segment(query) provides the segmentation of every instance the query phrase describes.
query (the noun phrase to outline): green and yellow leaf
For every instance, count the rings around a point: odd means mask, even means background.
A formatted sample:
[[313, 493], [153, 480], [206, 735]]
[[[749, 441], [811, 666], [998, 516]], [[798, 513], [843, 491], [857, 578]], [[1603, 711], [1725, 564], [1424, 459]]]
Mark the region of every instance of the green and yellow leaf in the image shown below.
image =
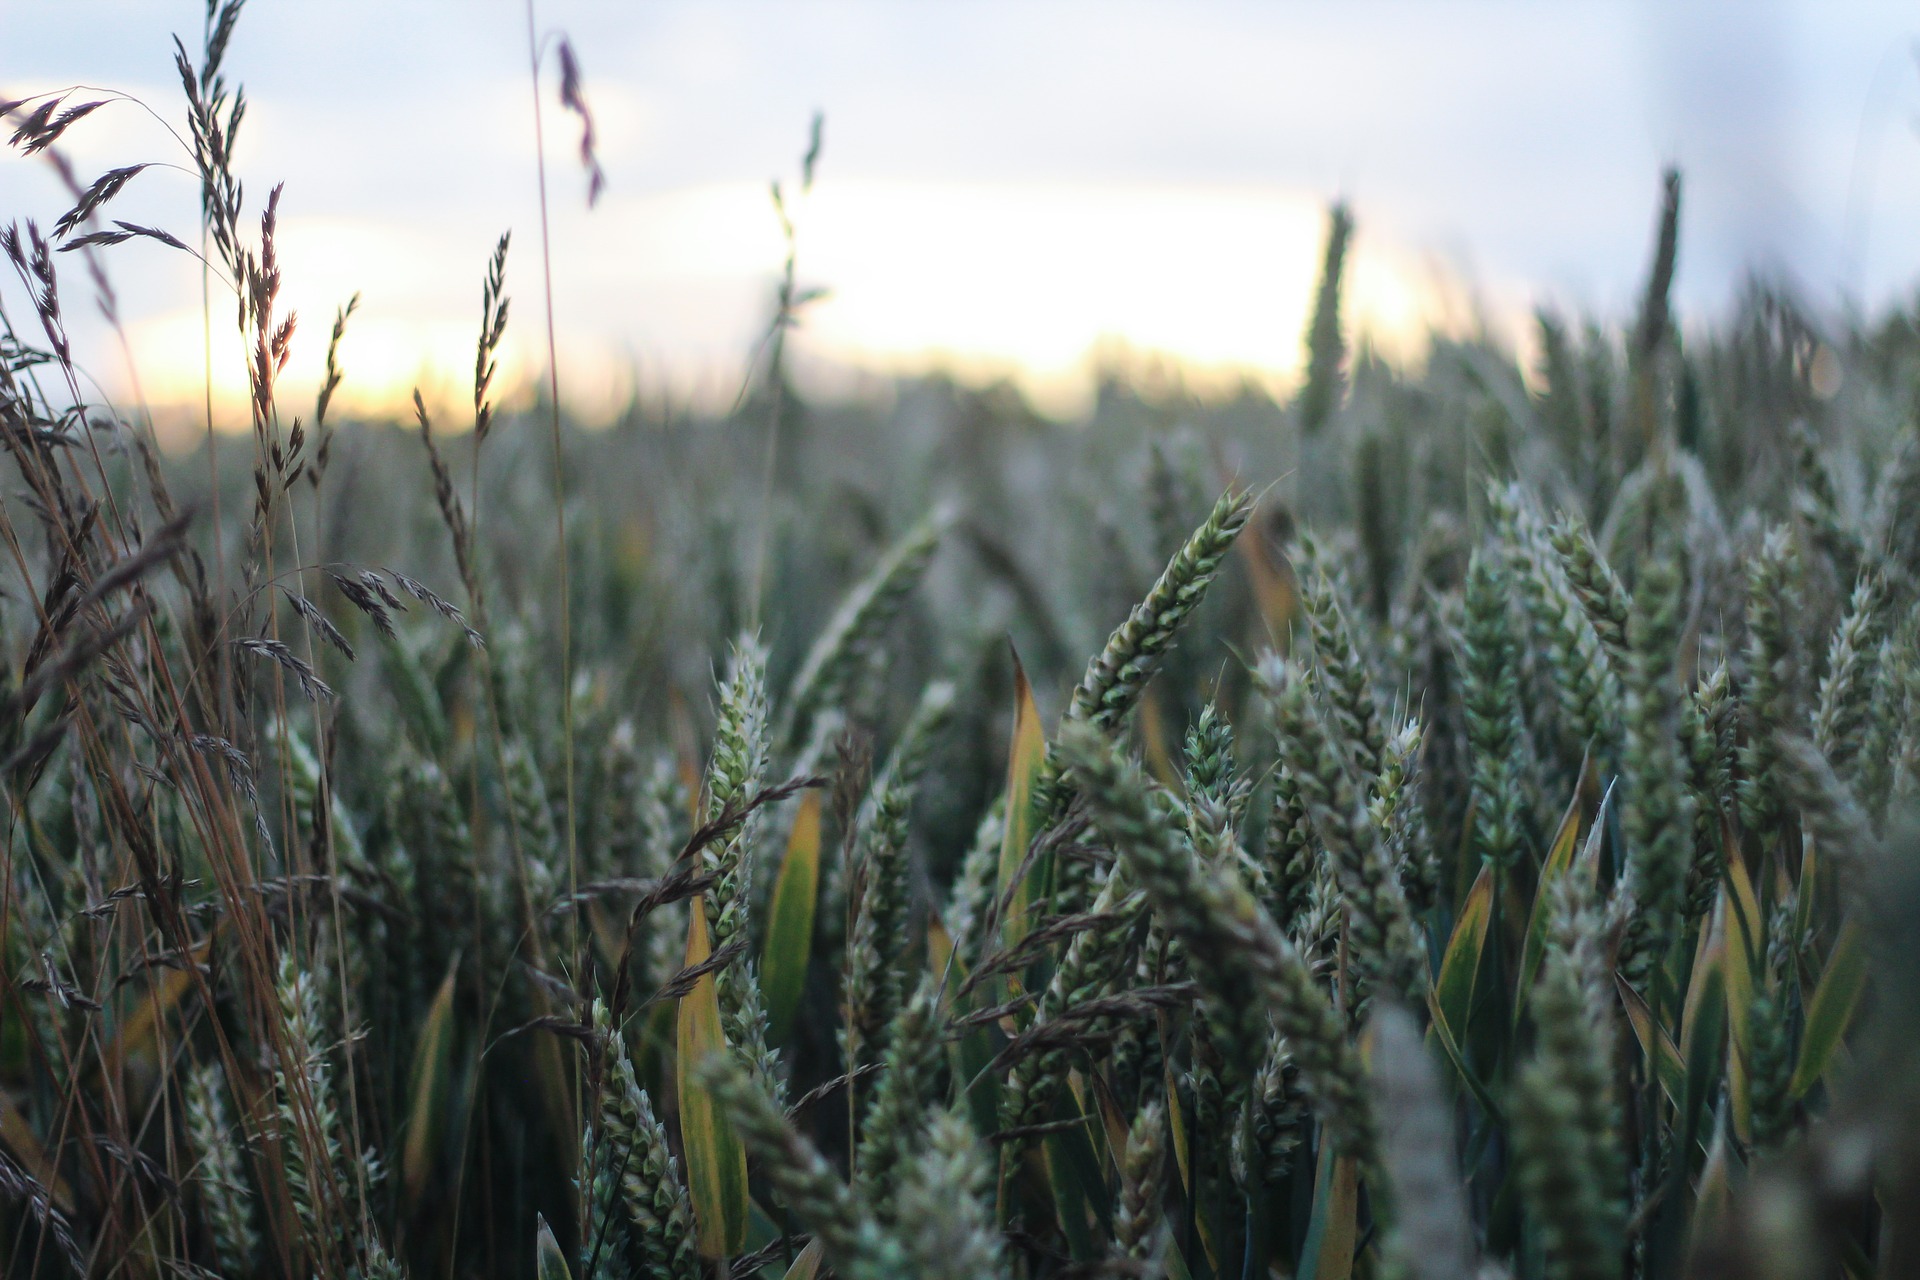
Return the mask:
[[1790, 1093], [1797, 1099], [1805, 1096], [1833, 1065], [1862, 998], [1867, 978], [1867, 948], [1859, 927], [1851, 922], [1843, 928], [1808, 1006], [1801, 1047], [1790, 1085]]
[[[722, 1028], [715, 978], [708, 972], [679, 1000], [676, 1063], [681, 1132], [701, 1256], [716, 1260], [739, 1252], [744, 1245], [748, 1216], [748, 1189], [745, 1151], [719, 1102], [696, 1079], [697, 1065], [711, 1054], [729, 1052]], [[703, 898], [697, 895], [692, 901], [685, 965], [690, 968], [706, 961], [711, 954]]]
[[1033, 868], [1022, 869], [1034, 832], [1036, 791], [1046, 760], [1046, 743], [1038, 710], [1024, 669], [1015, 653], [1015, 713], [1010, 745], [1004, 807], [1004, 822], [998, 874], [999, 900], [1007, 905], [1001, 928], [1006, 945], [1015, 946], [1029, 932], [1030, 895]]
[[786, 1041], [804, 991], [812, 950], [821, 850], [821, 792], [810, 790], [802, 793], [784, 860], [774, 890], [761, 969], [761, 979], [768, 1012], [768, 1036], [775, 1044]]

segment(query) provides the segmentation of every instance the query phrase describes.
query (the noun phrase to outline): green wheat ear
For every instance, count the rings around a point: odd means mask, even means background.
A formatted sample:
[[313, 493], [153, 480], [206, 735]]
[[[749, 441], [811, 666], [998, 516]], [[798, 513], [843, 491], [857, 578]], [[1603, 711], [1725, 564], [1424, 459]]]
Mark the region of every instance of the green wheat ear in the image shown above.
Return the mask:
[[1348, 607], [1351, 596], [1332, 558], [1323, 553], [1309, 534], [1300, 539], [1301, 598], [1312, 639], [1316, 670], [1331, 723], [1361, 776], [1369, 779], [1381, 772], [1387, 744], [1370, 665]]
[[201, 1202], [222, 1268], [229, 1274], [239, 1275], [251, 1272], [259, 1246], [259, 1234], [254, 1222], [254, 1196], [244, 1172], [245, 1135], [231, 1121], [222, 1069], [218, 1063], [203, 1063], [186, 1076], [187, 1133], [199, 1161], [196, 1179]]
[[1136, 765], [1117, 755], [1104, 736], [1088, 725], [1064, 725], [1059, 738], [1060, 755], [1096, 826], [1132, 866], [1168, 931], [1184, 948], [1196, 977], [1213, 1002], [1220, 1019], [1213, 1024], [1223, 1057], [1247, 1071], [1257, 1066], [1267, 1046], [1268, 1018], [1289, 1040], [1304, 1083], [1333, 1139], [1364, 1161], [1375, 1151], [1375, 1131], [1354, 1049], [1308, 966], [1241, 884], [1220, 869], [1201, 867], [1178, 837], [1166, 814], [1151, 802], [1150, 786]]
[[1694, 846], [1686, 893], [1686, 920], [1702, 919], [1719, 892], [1720, 874], [1724, 864], [1723, 824], [1736, 810], [1734, 775], [1737, 761], [1737, 711], [1727, 664], [1723, 661], [1714, 666], [1688, 696], [1682, 711], [1682, 734], [1686, 752], [1694, 818]]
[[1739, 791], [1742, 823], [1747, 829], [1762, 834], [1770, 829], [1782, 812], [1776, 736], [1798, 728], [1796, 654], [1793, 640], [1798, 559], [1786, 528], [1770, 529], [1748, 569], [1748, 628], [1745, 744], [1739, 758], [1744, 776]]
[[1440, 864], [1429, 834], [1418, 766], [1425, 742], [1425, 728], [1418, 719], [1408, 721], [1389, 739], [1381, 773], [1375, 781], [1367, 807], [1368, 818], [1384, 844], [1411, 910], [1417, 915], [1430, 910], [1440, 898]]
[[786, 698], [787, 727], [780, 737], [791, 744], [808, 731], [812, 719], [822, 711], [839, 707], [845, 699], [850, 685], [862, 670], [914, 588], [924, 576], [942, 537], [957, 518], [951, 508], [941, 507], [908, 531], [848, 594], [806, 654]]
[[1517, 484], [1490, 490], [1489, 507], [1499, 522], [1509, 578], [1519, 586], [1529, 620], [1533, 649], [1551, 670], [1554, 699], [1572, 760], [1591, 750], [1603, 761], [1613, 761], [1619, 749], [1622, 696], [1613, 653], [1601, 638], [1561, 562], [1549, 546], [1547, 530]]
[[[771, 750], [765, 677], [766, 651], [755, 639], [744, 639], [736, 645], [721, 691], [713, 751], [708, 768], [702, 808], [704, 822], [747, 807], [765, 783]], [[703, 897], [712, 949], [717, 953], [738, 943], [751, 943], [751, 915], [755, 900], [755, 857], [762, 816], [757, 810], [725, 836], [701, 850], [702, 869], [714, 878], [712, 887]], [[728, 1042], [751, 1062], [762, 1079], [778, 1089], [781, 1076], [777, 1053], [766, 1044], [767, 1021], [754, 962], [744, 954], [716, 971], [715, 985]]]
[[664, 1125], [656, 1118], [650, 1096], [639, 1085], [623, 1036], [606, 1025], [605, 1007], [596, 1002], [591, 1023], [596, 1027], [604, 1075], [598, 1123], [601, 1147], [588, 1146], [595, 1178], [592, 1193], [608, 1238], [603, 1247], [621, 1258], [632, 1275], [667, 1280], [700, 1280], [705, 1271], [697, 1255], [691, 1203]]
[[860, 1137], [856, 1158], [855, 1196], [870, 1207], [882, 1224], [894, 1221], [898, 1175], [923, 1137], [936, 1097], [936, 1087], [944, 1062], [940, 1034], [938, 978], [930, 973], [893, 1021], [887, 1038], [888, 1048]]
[[[1136, 958], [1133, 939], [1145, 908], [1145, 894], [1137, 888], [1129, 863], [1122, 859], [1111, 867], [1088, 913], [1097, 923], [1074, 936], [1040, 996], [1028, 1031], [1041, 1031], [1068, 1018], [1078, 1018], [1078, 1008], [1115, 988]], [[1020, 1129], [1044, 1122], [1065, 1087], [1074, 1051], [1067, 1045], [1048, 1045], [1013, 1062], [1001, 1098], [1001, 1126], [1006, 1129]], [[1101, 1019], [1086, 1028], [1099, 1031], [1111, 1020]]]
[[877, 1280], [907, 1273], [900, 1245], [881, 1230], [868, 1205], [856, 1198], [818, 1148], [797, 1130], [773, 1098], [727, 1055], [713, 1054], [697, 1066], [697, 1079], [721, 1104], [742, 1141], [789, 1213], [822, 1243], [827, 1259], [842, 1274], [857, 1280]]
[[1640, 986], [1677, 936], [1693, 854], [1691, 796], [1686, 789], [1681, 743], [1681, 701], [1676, 672], [1676, 656], [1683, 620], [1683, 584], [1677, 563], [1658, 555], [1642, 565], [1630, 629], [1633, 657], [1630, 680], [1623, 822], [1628, 841], [1628, 867], [1619, 909], [1627, 918], [1620, 965], [1628, 981]]
[[[1253, 495], [1231, 488], [1220, 496], [1208, 516], [1170, 561], [1144, 599], [1111, 634], [1101, 653], [1092, 660], [1071, 698], [1064, 720], [1111, 732], [1122, 724], [1138, 703], [1150, 678], [1158, 671], [1179, 629], [1198, 607], [1253, 510]], [[1063, 915], [1084, 909], [1092, 890], [1082, 865], [1068, 860], [1057, 868], [1053, 907]], [[1064, 814], [1069, 797], [1058, 775], [1058, 762], [1050, 751], [1039, 788], [1038, 810], [1046, 817], [1043, 828]]]
[[1548, 536], [1565, 574], [1598, 637], [1617, 663], [1625, 663], [1629, 652], [1628, 627], [1630, 608], [1628, 596], [1618, 577], [1602, 556], [1585, 524], [1576, 515], [1563, 517], [1552, 526]]
[[1766, 949], [1749, 1013], [1751, 1126], [1754, 1149], [1765, 1152], [1779, 1150], [1789, 1137], [1797, 1114], [1791, 1086], [1794, 1068], [1796, 995], [1791, 981], [1797, 896], [1788, 894], [1777, 904], [1767, 924]]
[[1549, 1275], [1567, 1280], [1617, 1280], [1624, 1272], [1627, 1168], [1613, 1074], [1613, 994], [1602, 947], [1600, 917], [1580, 876], [1566, 875], [1555, 881], [1545, 958], [1529, 1006], [1537, 1028], [1536, 1050], [1516, 1077], [1511, 1107], [1518, 1183], [1522, 1201], [1546, 1251]]
[[1170, 561], [1145, 598], [1111, 635], [1101, 653], [1092, 661], [1071, 699], [1068, 717], [1110, 731], [1132, 710], [1182, 624], [1197, 607], [1251, 513], [1254, 500], [1248, 492], [1230, 489], [1218, 499], [1208, 516]]
[[1888, 632], [1887, 609], [1889, 594], [1883, 574], [1865, 573], [1854, 583], [1846, 611], [1830, 640], [1813, 717], [1815, 743], [1837, 769], [1850, 776], [1858, 773], [1853, 768], [1869, 716], [1880, 642]]
[[1153, 1263], [1167, 1246], [1165, 1206], [1167, 1158], [1166, 1141], [1166, 1112], [1162, 1103], [1152, 1102], [1142, 1108], [1130, 1126], [1121, 1159], [1121, 1192], [1114, 1218], [1114, 1248], [1118, 1256], [1138, 1263]]
[[1520, 856], [1526, 836], [1523, 827], [1525, 807], [1521, 762], [1524, 733], [1518, 677], [1518, 648], [1513, 635], [1508, 576], [1495, 555], [1477, 550], [1470, 560], [1465, 592], [1465, 616], [1461, 642], [1467, 734], [1471, 758], [1475, 849], [1483, 860], [1497, 867], [1510, 867]]
[[858, 852], [854, 878], [859, 888], [846, 959], [849, 1043], [866, 1061], [876, 1060], [886, 1051], [889, 1028], [905, 997], [912, 904], [908, 844], [910, 808], [934, 746], [952, 720], [956, 688], [946, 681], [929, 684], [858, 818], [856, 841]]
[[1345, 203], [1336, 203], [1329, 209], [1327, 234], [1315, 305], [1307, 336], [1307, 379], [1298, 404], [1302, 432], [1313, 435], [1323, 427], [1337, 403], [1341, 392], [1341, 365], [1345, 355], [1340, 316], [1342, 289], [1348, 247], [1354, 221]]
[[1360, 1007], [1375, 988], [1412, 1001], [1423, 1001], [1429, 975], [1425, 947], [1379, 827], [1368, 816], [1344, 750], [1335, 743], [1314, 701], [1316, 685], [1302, 672], [1268, 654], [1255, 674], [1273, 699], [1283, 761], [1303, 803], [1319, 845], [1329, 854], [1345, 907], [1356, 982], [1355, 1007]]
[[1270, 1038], [1265, 1056], [1249, 1084], [1247, 1097], [1231, 1139], [1231, 1163], [1235, 1178], [1243, 1190], [1256, 1195], [1261, 1189], [1280, 1185], [1294, 1167], [1292, 1157], [1300, 1142], [1300, 1127], [1306, 1113], [1298, 1074], [1286, 1038], [1276, 1031]]

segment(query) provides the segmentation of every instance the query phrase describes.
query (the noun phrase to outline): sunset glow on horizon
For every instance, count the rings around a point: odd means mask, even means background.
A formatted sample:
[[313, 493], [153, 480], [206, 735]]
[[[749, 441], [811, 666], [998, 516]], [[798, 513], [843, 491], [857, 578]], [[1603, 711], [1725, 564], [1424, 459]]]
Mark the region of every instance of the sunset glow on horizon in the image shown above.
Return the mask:
[[[802, 284], [827, 290], [807, 311], [793, 347], [803, 375], [825, 392], [861, 377], [947, 372], [964, 380], [1010, 379], [1049, 413], [1076, 413], [1091, 390], [1095, 351], [1120, 349], [1176, 367], [1201, 391], [1251, 382], [1279, 390], [1294, 383], [1325, 236], [1326, 204], [1311, 194], [1256, 188], [1163, 189], [1109, 185], [914, 183], [825, 179], [797, 208]], [[563, 403], [589, 423], [617, 415], [634, 392], [720, 409], [734, 396], [769, 312], [783, 246], [765, 188], [741, 184], [609, 200], [575, 225], [593, 234], [587, 253], [575, 234], [555, 240], [555, 286]], [[407, 417], [413, 388], [457, 425], [471, 392], [479, 259], [470, 251], [379, 220], [306, 219], [293, 212], [281, 222], [282, 308], [300, 316], [293, 357], [280, 386], [288, 407], [312, 399], [336, 308], [357, 291], [361, 298], [339, 352], [347, 374], [335, 411], [377, 419]], [[1361, 223], [1348, 264], [1347, 327], [1392, 360], [1417, 360], [1430, 327], [1446, 327], [1449, 311], [1435, 269]], [[193, 287], [193, 304], [146, 317], [128, 326], [140, 391], [157, 419], [199, 418], [206, 381], [205, 326]], [[504, 388], [528, 388], [546, 363], [536, 228], [516, 232], [507, 279], [515, 305], [499, 379]], [[244, 427], [245, 363], [226, 305], [213, 305], [213, 391], [218, 418]], [[131, 394], [129, 379], [110, 370], [98, 375], [109, 388]]]
[[[1525, 359], [1536, 301], [1612, 322], [1630, 314], [1646, 261], [1660, 167], [1677, 162], [1688, 176], [1675, 304], [1683, 326], [1721, 312], [1754, 267], [1796, 280], [1819, 307], [1884, 307], [1920, 279], [1920, 244], [1896, 233], [1920, 214], [1920, 152], [1899, 126], [1920, 104], [1903, 9], [1878, 0], [1831, 24], [1801, 0], [1769, 0], [1732, 26], [1710, 5], [1381, 4], [1374, 13], [1216, 0], [1180, 7], [977, 0], [965, 6], [898, 6], [864, 0], [611, 6], [548, 0], [539, 20], [579, 49], [608, 188], [587, 210], [575, 122], [542, 86], [556, 340], [563, 402], [583, 421], [606, 421], [634, 396], [710, 408], [732, 404], [768, 321], [785, 251], [765, 180], [785, 174], [799, 233], [800, 284], [825, 290], [794, 337], [795, 374], [817, 395], [938, 369], [970, 381], [1011, 378], [1046, 412], [1070, 416], [1086, 404], [1102, 351], [1178, 368], [1190, 388], [1288, 387], [1297, 376], [1331, 199], [1349, 199], [1357, 222], [1343, 316], [1350, 342], [1417, 363], [1429, 335], [1487, 327]], [[499, 234], [514, 231], [506, 288], [514, 300], [499, 392], [526, 397], [546, 366], [539, 191], [520, 9], [483, 3], [463, 22], [440, 0], [341, 0], [330, 6], [264, 5], [241, 26], [229, 65], [251, 104], [236, 157], [247, 183], [249, 232], [268, 188], [281, 180], [282, 311], [301, 321], [280, 397], [284, 414], [311, 405], [336, 308], [362, 296], [342, 348], [341, 412], [405, 420], [414, 387], [455, 428], [468, 414], [482, 269]], [[107, 213], [197, 240], [198, 195], [178, 149], [181, 107], [167, 52], [174, 31], [196, 43], [199, 4], [74, 0], [101, 20], [77, 24], [26, 5], [11, 14], [0, 98], [88, 81], [139, 96], [98, 111], [60, 141], [82, 179], [152, 160]], [[63, 254], [75, 349], [105, 393], [164, 418], [198, 421], [210, 358], [218, 419], [243, 426], [245, 365], [218, 285], [207, 317], [194, 260], [146, 240], [104, 249], [132, 359], [93, 314], [82, 264]], [[0, 154], [0, 203], [46, 227], [72, 202], [41, 159]], [[804, 200], [792, 190], [808, 118], [817, 107], [827, 119], [819, 182]]]

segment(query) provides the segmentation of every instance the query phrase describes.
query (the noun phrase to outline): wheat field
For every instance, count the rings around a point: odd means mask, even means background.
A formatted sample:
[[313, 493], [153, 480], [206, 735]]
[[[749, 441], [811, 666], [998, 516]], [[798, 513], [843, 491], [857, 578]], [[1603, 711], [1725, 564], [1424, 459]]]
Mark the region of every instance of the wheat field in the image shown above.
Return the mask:
[[[0, 885], [0, 1250], [6, 1277], [954, 1277], [1896, 1277], [1920, 1266], [1920, 430], [1920, 342], [1911, 313], [1842, 323], [1756, 282], [1725, 324], [1682, 333], [1668, 299], [1684, 225], [1680, 175], [1664, 177], [1638, 314], [1607, 320], [1539, 312], [1533, 366], [1492, 338], [1437, 339], [1423, 368], [1395, 368], [1344, 337], [1340, 288], [1351, 215], [1334, 207], [1299, 392], [1206, 398], [1110, 378], [1085, 424], [1046, 421], [1009, 389], [910, 379], [883, 403], [812, 404], [793, 389], [783, 339], [804, 303], [790, 266], [756, 375], [728, 413], [639, 405], [604, 431], [573, 425], [551, 393], [496, 413], [495, 363], [509, 324], [537, 326], [538, 246], [506, 237], [484, 265], [470, 416], [436, 422], [421, 396], [383, 421], [341, 421], [343, 306], [315, 404], [277, 394], [294, 328], [279, 306], [278, 192], [247, 191], [231, 163], [245, 100], [224, 55], [241, 5], [214, 0], [171, 105], [203, 196], [199, 228], [116, 222], [111, 201], [140, 171], [73, 172], [60, 146], [98, 104], [78, 93], [0, 104], [11, 147], [62, 167], [70, 209], [6, 211], [0, 346], [4, 880]], [[131, 251], [200, 256], [215, 326], [236, 318], [248, 352], [247, 432], [164, 453], [138, 405], [97, 400], [66, 324]], [[556, 102], [592, 119], [564, 45]]]

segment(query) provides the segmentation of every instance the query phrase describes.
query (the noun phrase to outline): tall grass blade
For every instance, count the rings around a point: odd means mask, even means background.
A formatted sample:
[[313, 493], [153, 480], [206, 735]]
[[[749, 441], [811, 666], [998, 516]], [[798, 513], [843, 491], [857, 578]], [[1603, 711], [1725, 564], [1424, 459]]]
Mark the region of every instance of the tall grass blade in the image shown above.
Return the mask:
[[404, 1196], [409, 1206], [418, 1205], [434, 1169], [447, 1119], [454, 1037], [455, 996], [458, 965], [457, 957], [438, 989], [418, 1032], [408, 1093], [410, 1104], [401, 1165]]
[[809, 791], [801, 796], [784, 860], [775, 885], [760, 973], [767, 1003], [769, 1039], [777, 1044], [787, 1041], [802, 997], [812, 952], [815, 910], [818, 896], [821, 849], [821, 792]]
[[[677, 1024], [676, 1072], [682, 1140], [701, 1256], [717, 1260], [739, 1253], [744, 1246], [748, 1216], [746, 1153], [723, 1106], [701, 1082], [700, 1065], [708, 1059], [727, 1055], [730, 1051], [722, 1030], [719, 1004], [713, 974], [705, 972], [680, 1000]], [[711, 954], [704, 911], [697, 896], [691, 909], [685, 966], [690, 970], [705, 963]]]
[[1039, 868], [1026, 865], [1034, 835], [1040, 784], [1047, 756], [1044, 733], [1030, 683], [1016, 653], [1014, 657], [1015, 702], [1005, 787], [1004, 824], [998, 867], [998, 900], [1002, 913], [1001, 934], [1008, 947], [1018, 945], [1030, 931], [1035, 876]]
[[1857, 924], [1845, 925], [1827, 960], [1807, 1009], [1801, 1047], [1790, 1082], [1790, 1094], [1796, 1098], [1806, 1097], [1816, 1083], [1825, 1077], [1840, 1055], [1845, 1035], [1853, 1022], [1867, 985], [1870, 952], [1863, 932]]

